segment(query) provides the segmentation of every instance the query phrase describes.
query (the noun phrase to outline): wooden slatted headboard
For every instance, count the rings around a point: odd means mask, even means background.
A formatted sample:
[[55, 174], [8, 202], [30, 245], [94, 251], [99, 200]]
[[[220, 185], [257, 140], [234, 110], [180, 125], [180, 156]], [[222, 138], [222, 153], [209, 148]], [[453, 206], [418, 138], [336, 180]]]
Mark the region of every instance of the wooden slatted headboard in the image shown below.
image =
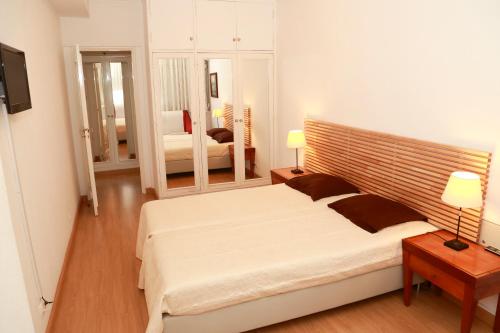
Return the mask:
[[[491, 153], [461, 148], [365, 130], [340, 125], [317, 120], [306, 119], [305, 124], [305, 132], [307, 143], [305, 151], [305, 167], [314, 172], [320, 172], [338, 175], [358, 186], [363, 192], [378, 194], [403, 203], [419, 211], [428, 217], [430, 223], [451, 231], [456, 231], [458, 209], [447, 205], [441, 201], [441, 196], [451, 172], [459, 170], [470, 171], [480, 175], [482, 181], [484, 197], [486, 195], [491, 157]], [[478, 241], [483, 213], [483, 207], [479, 209], [466, 209], [463, 214], [460, 235], [474, 241]]]
[[[244, 141], [246, 145], [251, 146], [252, 141], [251, 138], [251, 129], [252, 125], [251, 118], [251, 112], [250, 107], [246, 106], [244, 108]], [[234, 132], [233, 119], [233, 106], [229, 104], [224, 104], [223, 114], [224, 122], [223, 126], [229, 130]]]

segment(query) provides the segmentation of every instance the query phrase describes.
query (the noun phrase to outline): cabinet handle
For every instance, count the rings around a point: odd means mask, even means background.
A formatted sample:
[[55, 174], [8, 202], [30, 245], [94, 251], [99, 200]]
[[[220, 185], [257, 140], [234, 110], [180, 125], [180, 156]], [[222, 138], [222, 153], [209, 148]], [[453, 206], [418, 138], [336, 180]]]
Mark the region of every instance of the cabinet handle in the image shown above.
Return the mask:
[[236, 42], [237, 40], [237, 38], [233, 38], [233, 42]]
[[241, 38], [238, 37], [237, 40], [239, 43], [241, 40]]
[[191, 41], [195, 40], [194, 39], [194, 37], [190, 36], [189, 39]]

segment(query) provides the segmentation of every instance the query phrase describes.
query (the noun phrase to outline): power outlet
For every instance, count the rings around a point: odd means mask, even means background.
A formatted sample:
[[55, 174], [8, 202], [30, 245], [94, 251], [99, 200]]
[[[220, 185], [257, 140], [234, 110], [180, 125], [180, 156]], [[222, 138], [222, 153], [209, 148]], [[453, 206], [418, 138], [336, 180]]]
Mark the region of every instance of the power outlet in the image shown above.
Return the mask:
[[38, 306], [38, 309], [40, 313], [45, 313], [47, 309], [47, 305], [46, 307], [44, 300], [42, 299], [41, 298]]

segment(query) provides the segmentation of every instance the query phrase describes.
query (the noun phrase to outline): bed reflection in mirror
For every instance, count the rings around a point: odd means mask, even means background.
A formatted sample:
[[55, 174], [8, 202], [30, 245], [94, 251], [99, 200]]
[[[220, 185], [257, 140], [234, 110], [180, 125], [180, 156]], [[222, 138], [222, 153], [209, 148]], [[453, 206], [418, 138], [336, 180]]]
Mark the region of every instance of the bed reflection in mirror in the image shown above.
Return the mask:
[[190, 107], [190, 88], [188, 62], [186, 58], [159, 59], [159, 78], [160, 92], [159, 96], [160, 114], [161, 143], [163, 147], [167, 189], [195, 186], [194, 163], [194, 156], [192, 126]]
[[206, 117], [206, 164], [208, 167], [208, 180], [209, 184], [215, 184], [226, 183], [235, 181], [235, 173], [231, 157], [231, 152], [234, 147], [233, 112], [232, 108], [233, 100], [233, 63], [231, 59], [209, 59], [205, 61], [205, 77], [206, 107], [205, 111]]

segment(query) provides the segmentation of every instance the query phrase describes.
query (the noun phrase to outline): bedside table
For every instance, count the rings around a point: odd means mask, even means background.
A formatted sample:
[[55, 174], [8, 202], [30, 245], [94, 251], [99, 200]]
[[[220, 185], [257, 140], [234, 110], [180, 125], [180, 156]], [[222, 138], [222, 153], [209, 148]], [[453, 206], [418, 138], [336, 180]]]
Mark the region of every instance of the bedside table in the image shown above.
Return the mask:
[[[443, 230], [435, 232], [404, 239], [403, 240], [404, 302], [406, 306], [410, 306], [411, 300], [413, 273], [417, 273], [434, 284], [463, 302], [462, 310], [461, 333], [466, 333], [470, 332], [478, 300], [500, 293], [500, 257], [488, 252], [481, 246], [466, 240], [470, 247], [465, 250], [458, 252], [444, 246], [442, 237], [447, 240], [455, 238], [454, 234]], [[493, 331], [496, 333], [500, 333], [500, 298], [497, 305], [495, 321]]]
[[301, 167], [299, 168], [305, 172], [301, 174], [294, 174], [290, 171], [294, 169], [297, 167], [290, 167], [288, 168], [275, 169], [271, 170], [271, 174], [272, 184], [280, 184], [285, 182], [290, 179], [301, 176], [313, 174], [313, 172], [308, 171]]

